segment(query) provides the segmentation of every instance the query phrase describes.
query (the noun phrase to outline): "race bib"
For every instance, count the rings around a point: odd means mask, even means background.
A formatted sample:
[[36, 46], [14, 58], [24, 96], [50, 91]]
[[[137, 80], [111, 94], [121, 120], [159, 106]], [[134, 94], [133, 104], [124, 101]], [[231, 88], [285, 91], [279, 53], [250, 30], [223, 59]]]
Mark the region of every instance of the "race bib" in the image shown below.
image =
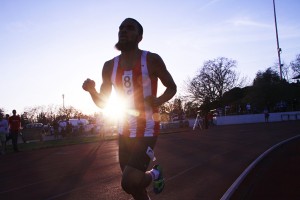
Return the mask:
[[129, 96], [133, 95], [133, 86], [132, 71], [125, 71], [123, 76], [122, 77], [123, 88], [124, 90], [125, 95]]

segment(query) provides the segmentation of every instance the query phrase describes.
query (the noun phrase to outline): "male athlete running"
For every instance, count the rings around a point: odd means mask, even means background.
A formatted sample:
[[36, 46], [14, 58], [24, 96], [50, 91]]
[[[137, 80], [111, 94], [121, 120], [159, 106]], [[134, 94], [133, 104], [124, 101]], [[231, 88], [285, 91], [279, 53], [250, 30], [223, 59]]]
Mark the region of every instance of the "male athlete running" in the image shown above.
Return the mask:
[[[152, 170], [147, 171], [150, 160], [149, 152], [151, 152], [155, 145], [159, 131], [159, 126], [158, 107], [172, 98], [176, 93], [177, 88], [173, 79], [160, 56], [151, 52], [140, 50], [138, 46], [143, 36], [143, 28], [139, 22], [131, 18], [127, 18], [120, 25], [118, 34], [119, 40], [115, 46], [122, 54], [104, 63], [102, 71], [102, 82], [99, 94], [95, 88], [95, 82], [89, 79], [85, 80], [82, 86], [84, 90], [89, 92], [94, 102], [98, 107], [103, 108], [108, 100], [112, 90], [113, 85], [118, 95], [125, 99], [128, 105], [125, 119], [119, 129], [119, 160], [122, 173], [122, 179], [121, 184], [123, 189], [128, 193], [132, 195], [134, 199], [140, 200], [149, 199], [146, 189], [153, 180], [153, 188], [155, 193], [160, 193], [164, 187], [164, 182], [161, 165], [155, 165]], [[158, 78], [166, 88], [164, 92], [161, 96], [157, 97], [157, 86]]]

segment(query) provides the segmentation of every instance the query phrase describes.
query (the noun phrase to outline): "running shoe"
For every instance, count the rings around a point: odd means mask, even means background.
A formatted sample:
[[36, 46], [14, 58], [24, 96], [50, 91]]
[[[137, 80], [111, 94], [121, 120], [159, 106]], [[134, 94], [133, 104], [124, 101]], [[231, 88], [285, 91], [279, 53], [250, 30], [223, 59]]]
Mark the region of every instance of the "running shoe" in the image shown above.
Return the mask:
[[160, 165], [156, 165], [152, 168], [158, 170], [159, 172], [159, 177], [153, 181], [153, 189], [154, 193], [158, 194], [162, 192], [164, 188], [165, 184], [162, 171], [162, 167]]

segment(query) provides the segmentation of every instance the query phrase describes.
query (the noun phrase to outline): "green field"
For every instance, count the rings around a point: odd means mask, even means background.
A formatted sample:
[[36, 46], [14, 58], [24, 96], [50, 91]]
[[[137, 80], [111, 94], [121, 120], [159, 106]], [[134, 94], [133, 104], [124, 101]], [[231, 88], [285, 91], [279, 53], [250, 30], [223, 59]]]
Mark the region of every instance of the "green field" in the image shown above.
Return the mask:
[[[110, 140], [116, 138], [116, 136], [112, 137], [113, 136], [109, 137], [103, 138], [99, 136], [93, 136], [85, 137], [81, 136], [83, 137], [70, 137], [62, 139], [53, 140], [41, 141], [34, 141], [27, 143], [19, 143], [18, 146], [20, 151], [29, 151], [41, 149], [46, 148], [50, 148], [62, 146], [80, 144], [85, 143], [98, 142], [102, 140]], [[7, 149], [6, 153], [9, 154], [13, 152], [13, 148], [11, 144], [11, 142], [9, 142], [7, 146]]]
[[[61, 139], [42, 141], [34, 141], [27, 143], [19, 143], [18, 146], [20, 151], [29, 151], [41, 149], [46, 148], [61, 147], [59, 146], [73, 145], [86, 143], [97, 142], [105, 140], [109, 140], [116, 139], [118, 135], [111, 135], [103, 137], [104, 136], [98, 135], [91, 135], [87, 136], [82, 136], [68, 137]], [[178, 128], [176, 129], [169, 129], [161, 130], [161, 134], [167, 134], [175, 132], [180, 132], [188, 130], [190, 128]], [[13, 153], [13, 149], [11, 143], [11, 141], [8, 142], [6, 154], [8, 154]]]

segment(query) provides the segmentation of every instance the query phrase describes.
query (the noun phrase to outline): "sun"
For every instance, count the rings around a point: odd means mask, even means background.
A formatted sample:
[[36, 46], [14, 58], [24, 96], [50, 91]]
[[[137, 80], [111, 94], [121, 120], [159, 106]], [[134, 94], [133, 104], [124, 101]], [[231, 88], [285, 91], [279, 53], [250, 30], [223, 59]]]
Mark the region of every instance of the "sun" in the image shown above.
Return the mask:
[[103, 111], [104, 116], [111, 120], [119, 120], [123, 118], [126, 111], [127, 106], [124, 100], [118, 97], [117, 96], [113, 91], [112, 94], [109, 99], [109, 100], [106, 105]]

